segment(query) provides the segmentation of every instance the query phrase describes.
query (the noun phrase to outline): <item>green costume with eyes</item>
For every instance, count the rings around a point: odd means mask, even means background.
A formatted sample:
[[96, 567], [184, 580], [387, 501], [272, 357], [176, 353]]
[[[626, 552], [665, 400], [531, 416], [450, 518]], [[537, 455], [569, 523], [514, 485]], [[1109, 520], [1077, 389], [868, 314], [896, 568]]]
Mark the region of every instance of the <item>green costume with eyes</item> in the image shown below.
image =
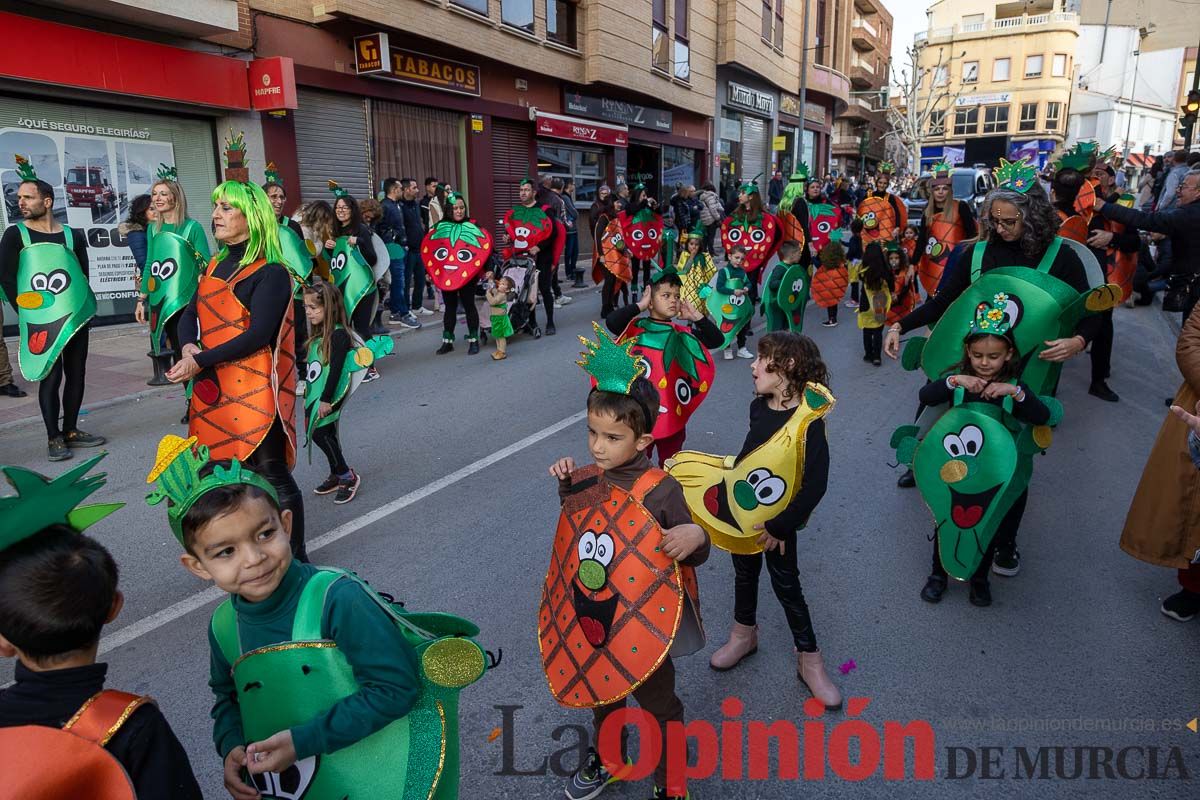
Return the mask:
[[18, 260], [16, 305], [18, 312], [19, 344], [18, 348], [19, 366], [24, 377], [31, 382], [44, 380], [71, 338], [84, 329], [97, 310], [96, 298], [73, 250], [73, 232], [67, 225], [62, 227], [65, 245], [54, 242], [32, 243], [27, 226], [19, 221], [17, 225], [23, 246]]
[[168, 223], [155, 232], [152, 224], [148, 237], [147, 254], [142, 276], [141, 291], [147, 295], [152, 331], [152, 348], [157, 355], [162, 347], [163, 332], [169, 320], [185, 308], [196, 292], [201, 272], [206, 265], [206, 256], [195, 244], [198, 235], [203, 242], [203, 232], [197, 222], [188, 218], [177, 232]]
[[304, 397], [306, 428], [306, 446], [311, 454], [312, 435], [319, 428], [335, 423], [340, 417], [343, 402], [361, 383], [367, 369], [379, 358], [390, 354], [394, 347], [394, 341], [389, 335], [374, 337], [364, 343], [351, 331], [347, 331], [351, 339], [351, 349], [347, 354], [330, 402], [334, 410], [324, 417], [319, 416], [319, 409], [324, 391], [330, 376], [330, 366], [321, 356], [320, 342], [315, 336], [309, 344], [305, 379], [307, 388]]
[[279, 238], [283, 259], [283, 263], [291, 276], [295, 285], [294, 294], [295, 299], [302, 299], [303, 286], [309, 284], [313, 266], [312, 256], [302, 238], [287, 224], [280, 224], [279, 229]]
[[778, 261], [772, 268], [763, 285], [761, 308], [766, 321], [767, 332], [787, 330], [798, 333], [803, 333], [804, 311], [809, 299], [811, 286], [811, 275], [807, 266], [799, 264], [786, 264]]
[[375, 283], [371, 267], [366, 263], [357, 247], [350, 244], [348, 235], [336, 238], [334, 249], [329, 254], [330, 271], [335, 285], [342, 294], [347, 319], [353, 319], [355, 308], [375, 290]]

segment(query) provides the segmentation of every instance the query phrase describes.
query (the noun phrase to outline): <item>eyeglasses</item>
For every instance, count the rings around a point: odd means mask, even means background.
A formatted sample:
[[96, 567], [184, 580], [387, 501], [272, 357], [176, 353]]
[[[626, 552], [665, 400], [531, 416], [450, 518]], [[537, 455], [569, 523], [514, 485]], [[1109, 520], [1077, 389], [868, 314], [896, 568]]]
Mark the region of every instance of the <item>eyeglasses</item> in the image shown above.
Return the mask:
[[1021, 217], [1009, 218], [1000, 218], [993, 216], [989, 219], [994, 228], [1014, 229], [1021, 221]]

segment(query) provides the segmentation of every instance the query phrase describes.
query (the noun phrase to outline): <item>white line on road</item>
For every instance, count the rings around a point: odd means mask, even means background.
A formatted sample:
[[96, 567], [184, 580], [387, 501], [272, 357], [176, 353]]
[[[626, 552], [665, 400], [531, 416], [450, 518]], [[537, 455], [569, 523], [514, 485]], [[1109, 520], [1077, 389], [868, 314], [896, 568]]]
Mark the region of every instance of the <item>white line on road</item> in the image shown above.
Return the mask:
[[[312, 552], [334, 543], [431, 495], [471, 476], [585, 419], [587, 411], [581, 411], [486, 456], [409, 493], [343, 524], [308, 543], [308, 550]], [[109, 652], [225, 596], [225, 592], [214, 586], [182, 600], [149, 616], [137, 621], [102, 639], [99, 648], [99, 653]]]

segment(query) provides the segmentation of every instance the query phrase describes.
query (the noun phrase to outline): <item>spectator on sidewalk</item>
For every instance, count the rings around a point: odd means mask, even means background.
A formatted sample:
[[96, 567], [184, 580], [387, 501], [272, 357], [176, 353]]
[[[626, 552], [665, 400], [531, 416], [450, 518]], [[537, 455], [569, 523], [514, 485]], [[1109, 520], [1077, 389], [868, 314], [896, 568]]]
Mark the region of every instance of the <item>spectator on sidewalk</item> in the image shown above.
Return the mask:
[[688, 203], [688, 188], [682, 184], [676, 184], [675, 192], [670, 198], [668, 202], [674, 227], [676, 228], [679, 235], [679, 241], [683, 240], [683, 236], [692, 228], [691, 209]]
[[[2, 335], [0, 335], [0, 395], [15, 398], [21, 398], [27, 396], [26, 392], [16, 385], [12, 378], [12, 369], [7, 347]], [[3, 325], [3, 302], [0, 300], [0, 329]]]
[[419, 203], [421, 222], [425, 230], [428, 230], [432, 222], [430, 206], [435, 201], [439, 182], [438, 177], [426, 177], [424, 184], [424, 193], [421, 197]]
[[[560, 194], [563, 187], [563, 183], [561, 178], [546, 175], [541, 177], [539, 187], [536, 192], [536, 201], [538, 205], [544, 206], [549, 209], [548, 213], [551, 218], [558, 221], [566, 230], [566, 217], [565, 204]], [[560, 307], [571, 302], [571, 297], [563, 297], [559, 277], [559, 264], [554, 263], [549, 266], [551, 270], [550, 283], [555, 307]]]
[[704, 227], [704, 252], [711, 254], [713, 253], [715, 235], [724, 216], [724, 209], [715, 187], [710, 181], [702, 185], [699, 196], [699, 218]]
[[[417, 198], [419, 188], [414, 178], [401, 178], [402, 191], [400, 203], [406, 240], [405, 271], [411, 290], [410, 310], [414, 316], [430, 316], [434, 313], [423, 306], [425, 283], [425, 271], [420, 259], [420, 246], [427, 230], [423, 220], [422, 202], [427, 210], [432, 195], [428, 194], [428, 180], [426, 197], [419, 202]], [[393, 291], [404, 291], [404, 287], [393, 284]]]
[[404, 191], [402, 181], [390, 176], [383, 183], [384, 198], [381, 203], [383, 216], [376, 229], [388, 252], [391, 287], [388, 302], [389, 314], [388, 323], [411, 329], [419, 329], [422, 325], [411, 312], [407, 287], [407, 236], [401, 203]]
[[564, 255], [565, 268], [567, 277], [573, 280], [572, 288], [584, 288], [583, 270], [578, 267], [579, 253], [579, 241], [578, 228], [579, 212], [574, 200], [575, 188], [575, 182], [571, 177], [564, 181], [560, 196], [564, 202], [566, 219], [565, 223], [567, 234]]
[[768, 184], [768, 201], [769, 209], [772, 213], [776, 212], [783, 193], [784, 183], [783, 177], [781, 171], [775, 170]]

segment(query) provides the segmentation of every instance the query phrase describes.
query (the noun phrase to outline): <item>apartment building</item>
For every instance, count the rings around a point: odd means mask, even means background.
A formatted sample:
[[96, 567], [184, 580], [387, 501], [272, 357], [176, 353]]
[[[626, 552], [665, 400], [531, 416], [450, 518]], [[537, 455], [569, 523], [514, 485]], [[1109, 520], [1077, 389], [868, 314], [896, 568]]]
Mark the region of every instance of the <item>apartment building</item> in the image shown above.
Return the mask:
[[932, 115], [920, 156], [922, 169], [943, 158], [952, 162], [996, 164], [999, 158], [1027, 156], [1041, 167], [1064, 141], [1079, 32], [1079, 15], [1063, 9], [1069, 0], [1027, 0], [1023, 2], [996, 2], [992, 0], [939, 0], [927, 9], [928, 29], [916, 35], [922, 70], [928, 70], [921, 91], [948, 90], [948, 99]]
[[[849, 106], [835, 121], [831, 167], [841, 173], [854, 175], [872, 173], [880, 160], [886, 159], [884, 134], [888, 128], [885, 107], [886, 90], [890, 80], [893, 17], [880, 0], [854, 0], [846, 3], [850, 45], [848, 71], [852, 88]], [[833, 31], [830, 37], [836, 50], [836, 35], [841, 31]]]

